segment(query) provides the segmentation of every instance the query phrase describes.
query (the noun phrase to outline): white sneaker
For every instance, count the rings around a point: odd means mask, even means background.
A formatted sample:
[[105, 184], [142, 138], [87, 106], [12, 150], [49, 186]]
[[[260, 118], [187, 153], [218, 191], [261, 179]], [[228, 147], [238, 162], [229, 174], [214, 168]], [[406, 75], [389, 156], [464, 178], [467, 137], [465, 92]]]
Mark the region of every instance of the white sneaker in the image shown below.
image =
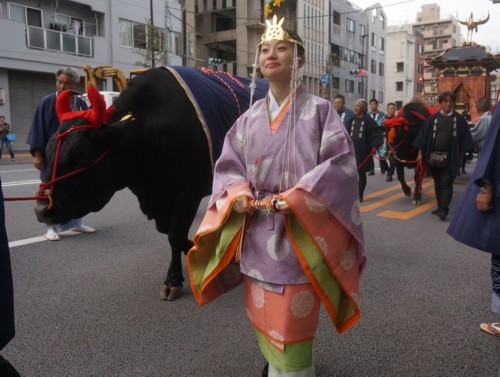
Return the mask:
[[60, 240], [60, 236], [58, 235], [54, 229], [55, 228], [49, 227], [47, 231], [45, 235], [44, 235], [47, 240], [52, 241], [58, 241]]
[[92, 233], [96, 232], [96, 228], [95, 230], [93, 227], [82, 224], [80, 226], [72, 228], [70, 230], [75, 232], [88, 233]]

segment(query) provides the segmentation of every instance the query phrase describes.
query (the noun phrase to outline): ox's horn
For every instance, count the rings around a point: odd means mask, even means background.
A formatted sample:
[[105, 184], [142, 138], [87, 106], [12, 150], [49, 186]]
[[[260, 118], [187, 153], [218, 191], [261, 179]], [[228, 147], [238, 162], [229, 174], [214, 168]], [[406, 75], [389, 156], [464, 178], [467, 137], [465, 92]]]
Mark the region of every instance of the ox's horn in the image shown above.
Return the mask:
[[103, 97], [99, 92], [96, 87], [89, 85], [87, 89], [88, 98], [92, 106], [92, 111], [88, 118], [91, 124], [97, 126], [101, 125], [106, 118], [106, 105], [105, 101]]
[[56, 103], [56, 111], [60, 122], [62, 122], [62, 118], [64, 114], [71, 112], [71, 103], [70, 99], [73, 94], [74, 93], [68, 90], [64, 90], [60, 95], [59, 94]]

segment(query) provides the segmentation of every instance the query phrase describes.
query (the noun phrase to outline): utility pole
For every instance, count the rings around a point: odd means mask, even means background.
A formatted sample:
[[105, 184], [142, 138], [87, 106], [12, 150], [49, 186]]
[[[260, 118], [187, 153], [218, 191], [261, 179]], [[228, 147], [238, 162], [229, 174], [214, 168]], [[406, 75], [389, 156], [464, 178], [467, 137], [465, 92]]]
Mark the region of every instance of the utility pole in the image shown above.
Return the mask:
[[[365, 46], [365, 39], [370, 35], [368, 34], [363, 34], [362, 36], [361, 34], [362, 42], [362, 57], [361, 61], [362, 67], [360, 68], [366, 71], [365, 63], [366, 56], [365, 51], [366, 53]], [[365, 75], [361, 76], [361, 77], [363, 92], [362, 94], [364, 99], [369, 100], [367, 97], [368, 91], [368, 84], [367, 79], [365, 83]]]
[[165, 26], [166, 34], [165, 36], [166, 40], [165, 53], [165, 57], [164, 62], [166, 66], [170, 66], [170, 55], [172, 48], [172, 40], [171, 33], [173, 29], [172, 24], [171, 14], [170, 10], [169, 1], [165, 1]]
[[151, 52], [151, 67], [155, 69], [155, 56], [153, 40], [154, 29], [153, 14], [153, 0], [150, 0], [150, 28], [149, 41]]

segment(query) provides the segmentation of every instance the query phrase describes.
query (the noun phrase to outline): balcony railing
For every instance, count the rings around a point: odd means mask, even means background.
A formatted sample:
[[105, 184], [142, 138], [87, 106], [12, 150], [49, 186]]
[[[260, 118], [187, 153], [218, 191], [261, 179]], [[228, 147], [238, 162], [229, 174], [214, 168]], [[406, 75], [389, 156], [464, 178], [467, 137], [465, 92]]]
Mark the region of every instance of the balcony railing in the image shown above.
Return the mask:
[[29, 48], [59, 52], [80, 56], [93, 57], [93, 39], [89, 37], [53, 30], [30, 26], [27, 26], [27, 46]]

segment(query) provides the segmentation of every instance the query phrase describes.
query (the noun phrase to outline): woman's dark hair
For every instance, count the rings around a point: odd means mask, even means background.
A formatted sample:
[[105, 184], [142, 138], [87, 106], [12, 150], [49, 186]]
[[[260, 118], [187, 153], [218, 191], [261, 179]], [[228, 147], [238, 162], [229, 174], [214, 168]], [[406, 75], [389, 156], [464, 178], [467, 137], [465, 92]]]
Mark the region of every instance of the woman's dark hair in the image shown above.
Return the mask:
[[304, 43], [302, 39], [296, 32], [286, 29], [284, 29], [289, 35], [291, 38], [301, 43], [299, 44], [297, 44], [297, 52], [299, 57], [304, 56], [305, 56], [305, 48], [301, 45], [304, 45]]
[[456, 100], [456, 96], [453, 92], [449, 91], [445, 91], [440, 94], [439, 95], [437, 99], [439, 104], [441, 104], [446, 98], [450, 98], [454, 103]]

